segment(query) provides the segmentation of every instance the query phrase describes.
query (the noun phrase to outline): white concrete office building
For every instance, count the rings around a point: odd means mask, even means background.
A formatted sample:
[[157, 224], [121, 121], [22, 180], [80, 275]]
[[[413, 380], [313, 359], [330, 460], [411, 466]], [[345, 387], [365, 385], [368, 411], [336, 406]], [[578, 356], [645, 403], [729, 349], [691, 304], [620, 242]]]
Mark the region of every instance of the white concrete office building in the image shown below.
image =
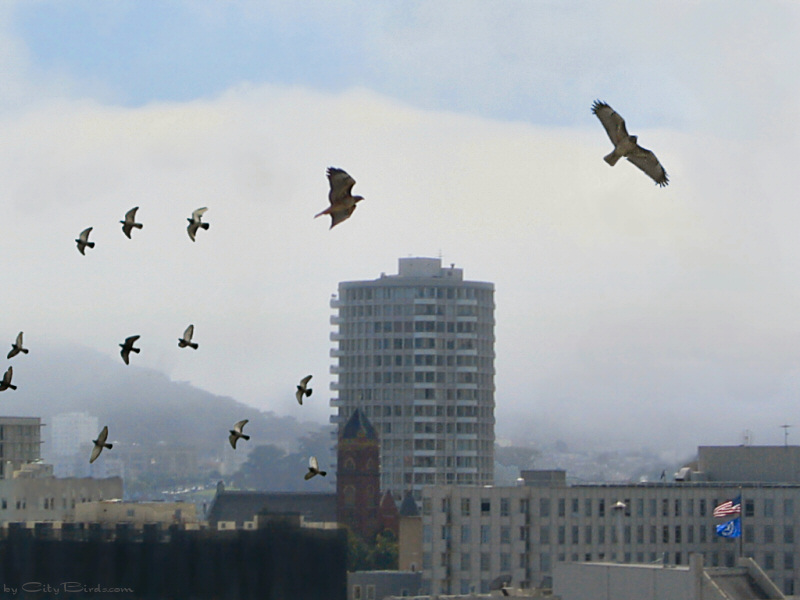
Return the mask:
[[483, 485], [493, 484], [494, 442], [494, 287], [492, 283], [464, 281], [462, 269], [441, 266], [440, 258], [400, 258], [398, 275], [383, 275], [376, 280], [341, 282], [331, 306], [336, 312], [331, 321], [339, 329], [330, 336], [336, 344], [330, 354], [338, 361], [330, 370], [339, 377], [331, 386], [336, 393], [330, 404], [339, 411], [331, 421], [344, 424], [356, 407], [361, 407], [378, 432], [381, 443], [381, 488], [401, 497], [406, 490], [412, 490], [418, 500], [423, 486], [450, 484]]
[[[550, 477], [536, 478], [537, 472], [527, 473], [526, 484], [515, 487], [490, 487], [436, 486], [423, 489], [422, 506], [423, 581], [425, 588], [433, 594], [464, 593], [474, 590], [486, 592], [492, 579], [508, 573], [515, 587], [549, 587], [556, 562], [620, 561], [626, 563], [652, 563], [665, 560], [668, 565], [687, 565], [689, 553], [701, 553], [708, 567], [733, 567], [739, 554], [753, 558], [786, 595], [794, 594], [800, 580], [800, 481], [780, 482], [690, 480], [653, 483], [566, 485], [563, 472], [547, 472]], [[716, 536], [715, 526], [726, 519], [712, 517], [715, 506], [742, 494], [742, 538], [728, 539]], [[769, 464], [778, 464], [783, 457], [791, 465], [800, 455], [799, 447], [774, 447], [764, 451], [755, 448], [753, 453]], [[739, 448], [732, 448], [731, 457], [744, 459]], [[695, 472], [702, 480], [714, 471]]]

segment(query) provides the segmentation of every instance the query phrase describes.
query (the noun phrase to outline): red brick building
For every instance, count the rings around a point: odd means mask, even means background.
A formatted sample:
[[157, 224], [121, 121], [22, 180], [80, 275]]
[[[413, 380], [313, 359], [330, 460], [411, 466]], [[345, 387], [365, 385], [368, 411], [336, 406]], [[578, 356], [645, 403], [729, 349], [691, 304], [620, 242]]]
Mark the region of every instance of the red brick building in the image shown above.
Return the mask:
[[377, 433], [365, 414], [357, 407], [340, 432], [337, 448], [337, 521], [348, 526], [365, 541], [372, 541], [374, 535], [383, 529], [379, 512], [380, 489], [380, 448]]

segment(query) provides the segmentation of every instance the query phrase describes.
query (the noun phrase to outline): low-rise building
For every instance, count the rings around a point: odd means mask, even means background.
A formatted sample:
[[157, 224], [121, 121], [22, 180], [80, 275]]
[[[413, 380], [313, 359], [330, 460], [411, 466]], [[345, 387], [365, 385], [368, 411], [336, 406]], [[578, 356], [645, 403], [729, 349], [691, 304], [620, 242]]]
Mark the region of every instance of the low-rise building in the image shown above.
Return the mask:
[[179, 524], [197, 523], [196, 505], [189, 502], [126, 502], [119, 499], [111, 500], [100, 500], [76, 504], [73, 518], [74, 522], [95, 523], [100, 523], [104, 525], [111, 525], [119, 523], [126, 523], [135, 528], [140, 528], [147, 523], [158, 523], [164, 526]]
[[[515, 588], [551, 587], [554, 566], [561, 563], [620, 561], [626, 563], [652, 563], [661, 561], [669, 565], [687, 565], [690, 553], [702, 554], [709, 567], [734, 567], [739, 554], [753, 558], [785, 594], [794, 594], [800, 578], [800, 479], [784, 471], [789, 481], [712, 481], [713, 473], [737, 473], [733, 467], [721, 468], [727, 463], [723, 453], [715, 452], [715, 468], [700, 472], [695, 466], [681, 473], [678, 481], [567, 485], [564, 472], [550, 471], [545, 478], [529, 473], [525, 484], [516, 487], [434, 486], [422, 490], [422, 577], [427, 590], [434, 594], [487, 592], [493, 578], [508, 574]], [[715, 527], [724, 521], [713, 516], [714, 507], [741, 494], [741, 539], [727, 539], [717, 535]], [[800, 454], [800, 447], [772, 447], [758, 450], [757, 460], [771, 468]], [[734, 448], [728, 458], [731, 463], [741, 460], [739, 448]]]
[[754, 560], [747, 558], [738, 559], [736, 567], [704, 568], [702, 555], [692, 554], [688, 565], [679, 566], [607, 563], [559, 563], [555, 565], [553, 593], [563, 600], [733, 600], [772, 599], [781, 600], [785, 597]]
[[404, 597], [418, 595], [421, 591], [422, 580], [420, 572], [376, 570], [377, 571], [362, 571], [348, 572], [347, 577], [348, 600], [382, 600], [388, 596], [397, 596]]

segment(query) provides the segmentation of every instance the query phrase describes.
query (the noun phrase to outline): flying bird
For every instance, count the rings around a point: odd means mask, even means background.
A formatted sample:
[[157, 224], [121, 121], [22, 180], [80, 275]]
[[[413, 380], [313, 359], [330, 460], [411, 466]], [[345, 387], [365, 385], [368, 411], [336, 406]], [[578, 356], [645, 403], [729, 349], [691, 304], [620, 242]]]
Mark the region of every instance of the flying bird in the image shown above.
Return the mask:
[[16, 342], [12, 344], [12, 349], [8, 352], [7, 358], [9, 359], [15, 356], [21, 352], [26, 354], [30, 351], [23, 347], [23, 332], [19, 332], [16, 338]]
[[84, 251], [86, 247], [93, 248], [96, 243], [88, 241], [89, 235], [93, 228], [94, 227], [89, 227], [84, 230], [80, 233], [79, 238], [75, 240], [78, 249], [81, 254], [85, 256], [85, 251]]
[[191, 341], [193, 336], [194, 328], [193, 324], [190, 324], [186, 329], [184, 333], [182, 338], [179, 338], [178, 342], [178, 346], [182, 348], [186, 347], [190, 347], [195, 350], [198, 348], [198, 344]]
[[143, 226], [142, 224], [135, 221], [135, 217], [138, 207], [134, 207], [128, 211], [125, 215], [125, 219], [119, 222], [122, 224], [122, 230], [127, 237], [131, 240], [131, 232], [133, 228], [141, 229]]
[[10, 365], [0, 381], [0, 392], [4, 391], [7, 389], [17, 390], [17, 386], [11, 384], [13, 373], [13, 367]]
[[302, 405], [304, 396], [308, 397], [311, 396], [313, 390], [307, 386], [313, 375], [309, 375], [303, 378], [302, 378], [299, 385], [297, 385], [296, 398], [299, 404]]
[[599, 118], [615, 148], [604, 159], [609, 165], [614, 166], [619, 159], [624, 157], [652, 178], [656, 184], [662, 187], [668, 185], [668, 175], [653, 152], [638, 145], [637, 136], [628, 135], [623, 118], [606, 103], [596, 100], [592, 107], [592, 112]]
[[93, 441], [94, 446], [92, 450], [91, 456], [89, 462], [92, 463], [96, 460], [104, 448], [111, 449], [113, 448], [113, 444], [106, 442], [108, 435], [108, 426], [104, 426], [97, 439]]
[[140, 348], [136, 348], [132, 345], [139, 339], [140, 335], [135, 335], [129, 337], [125, 339], [124, 343], [118, 345], [122, 348], [120, 353], [124, 362], [127, 366], [129, 363], [129, 355], [131, 351], [138, 353], [140, 352]]
[[326, 209], [316, 215], [315, 218], [325, 214], [330, 215], [332, 220], [330, 228], [332, 228], [350, 217], [356, 208], [356, 203], [364, 199], [362, 196], [352, 196], [351, 191], [356, 182], [350, 175], [343, 170], [338, 168], [330, 167], [326, 170], [330, 185], [329, 198], [330, 206]]
[[305, 475], [303, 479], [308, 480], [316, 475], [326, 476], [327, 472], [319, 470], [318, 462], [315, 456], [310, 456], [309, 463], [308, 471]]
[[209, 229], [209, 224], [202, 222], [202, 216], [208, 209], [204, 207], [195, 210], [192, 214], [191, 218], [187, 218], [189, 224], [187, 227], [187, 231], [190, 238], [194, 243], [195, 240], [195, 236], [199, 228]]
[[243, 427], [248, 423], [247, 419], [235, 423], [233, 430], [229, 430], [229, 441], [231, 445], [235, 450], [236, 446], [236, 442], [241, 438], [248, 441], [251, 437], [242, 433]]

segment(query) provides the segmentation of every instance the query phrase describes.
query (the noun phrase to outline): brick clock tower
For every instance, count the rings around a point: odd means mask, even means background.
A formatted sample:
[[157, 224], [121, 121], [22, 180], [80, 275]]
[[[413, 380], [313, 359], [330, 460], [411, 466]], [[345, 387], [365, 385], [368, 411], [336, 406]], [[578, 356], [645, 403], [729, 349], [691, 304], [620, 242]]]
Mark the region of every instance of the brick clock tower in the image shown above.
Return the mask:
[[380, 484], [380, 473], [379, 460], [380, 450], [378, 436], [373, 426], [360, 408], [356, 408], [340, 431], [337, 448], [337, 522], [347, 525], [363, 540], [371, 542], [373, 537], [383, 528], [379, 512]]

